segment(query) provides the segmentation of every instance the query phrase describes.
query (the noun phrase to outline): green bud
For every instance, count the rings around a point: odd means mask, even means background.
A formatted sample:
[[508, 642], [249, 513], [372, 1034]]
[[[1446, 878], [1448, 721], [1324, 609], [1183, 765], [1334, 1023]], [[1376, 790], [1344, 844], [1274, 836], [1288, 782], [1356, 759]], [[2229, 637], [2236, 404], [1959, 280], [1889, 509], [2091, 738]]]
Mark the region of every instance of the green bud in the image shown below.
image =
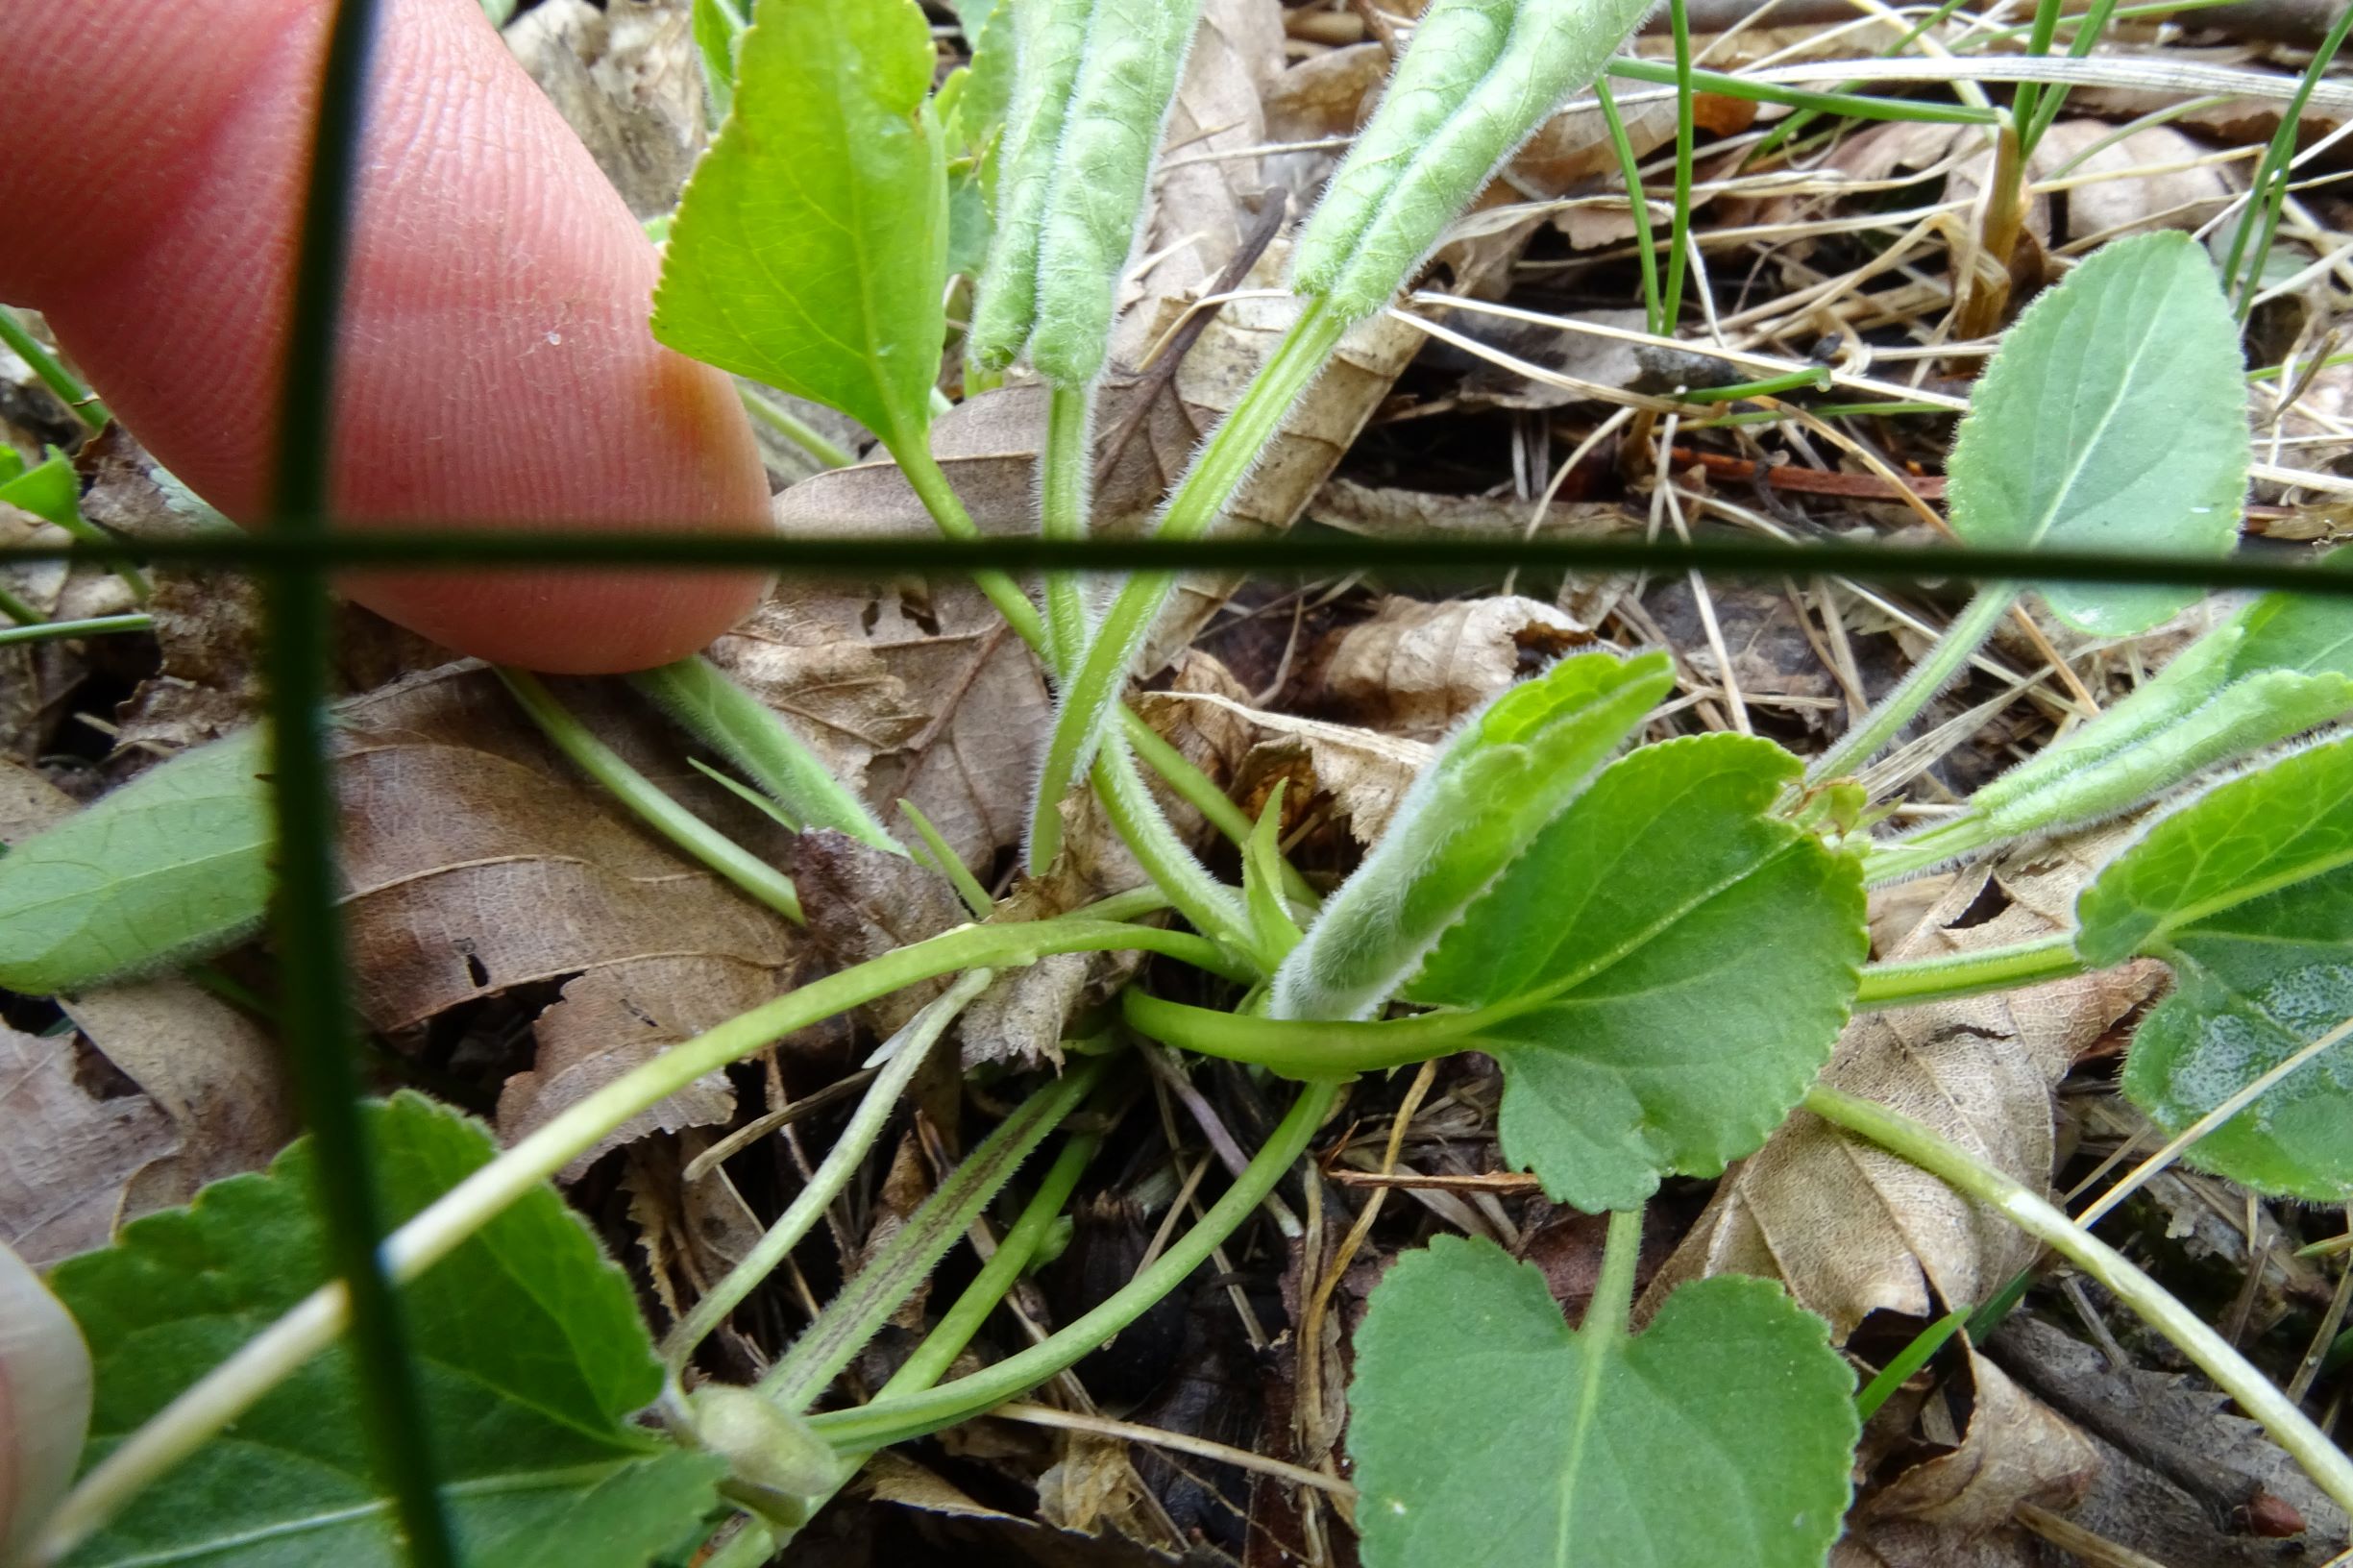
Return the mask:
[[798, 1499], [826, 1494], [842, 1482], [845, 1466], [834, 1451], [805, 1421], [750, 1388], [710, 1384], [691, 1395], [694, 1434], [701, 1446], [726, 1459], [739, 1482], [784, 1499]]
[[1425, 12], [1372, 121], [1361, 132], [1299, 239], [1294, 255], [1294, 282], [1302, 293], [1326, 296], [1348, 320], [1382, 310], [1437, 243], [1443, 232], [1507, 159], [1573, 93], [1588, 86], [1656, 0], [1436, 0]]
[[1018, 73], [1000, 175], [996, 225], [967, 350], [983, 368], [1001, 368], [1025, 350], [1041, 374], [1059, 386], [1090, 382], [1102, 367], [1117, 281], [1133, 244], [1152, 162], [1197, 18], [1197, 0], [1012, 0]]

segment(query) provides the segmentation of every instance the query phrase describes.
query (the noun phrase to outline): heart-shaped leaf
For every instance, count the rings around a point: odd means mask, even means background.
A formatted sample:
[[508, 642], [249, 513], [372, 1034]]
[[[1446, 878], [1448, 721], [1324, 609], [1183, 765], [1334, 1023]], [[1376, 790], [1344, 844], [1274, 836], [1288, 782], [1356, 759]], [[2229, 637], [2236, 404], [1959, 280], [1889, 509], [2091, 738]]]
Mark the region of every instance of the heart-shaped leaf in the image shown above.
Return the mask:
[[1369, 1568], [1618, 1568], [1632, 1564], [1818, 1568], [1841, 1528], [1857, 1429], [1851, 1371], [1828, 1343], [1826, 1326], [1766, 1282], [1730, 1275], [1678, 1290], [1644, 1333], [1629, 1339], [1618, 1323], [1569, 1331], [1538, 1270], [1483, 1240], [1444, 1237], [1400, 1260], [1378, 1286], [1359, 1336], [1348, 1445], [1356, 1460], [1362, 1557]]
[[1608, 768], [1449, 930], [1405, 994], [1412, 1001], [1491, 1011], [1475, 1042], [1502, 1059], [1507, 1086], [1499, 1123], [1506, 1157], [1534, 1172], [1554, 1198], [1588, 1212], [1638, 1205], [1668, 1171], [1709, 1175], [1758, 1145], [1800, 1098], [1827, 1057], [1849, 1012], [1867, 947], [1859, 864], [1776, 816], [1773, 806], [1801, 765], [1770, 741], [1713, 734], [1644, 747]]
[[655, 335], [680, 352], [846, 412], [893, 444], [919, 442], [929, 424], [931, 392], [941, 365], [948, 223], [944, 142], [927, 101], [936, 59], [925, 16], [911, 0], [763, 0], [737, 45], [735, 108], [682, 195], [668, 242], [652, 317]]
[[[2353, 740], [2341, 740], [2291, 755], [2259, 772], [2230, 781], [2163, 821], [2106, 868], [2078, 899], [2077, 951], [2090, 963], [2106, 967], [2140, 953], [2160, 958], [2173, 970], [2178, 989], [2141, 1025], [2122, 1079], [2126, 1093], [2168, 1132], [2177, 1133], [2353, 1016]], [[2353, 1040], [2321, 1051], [2186, 1152], [2191, 1162], [2264, 1190], [2334, 1203], [2353, 1198]]]
[[[660, 1392], [660, 1373], [627, 1280], [551, 1188], [520, 1200], [404, 1291], [407, 1325], [446, 1505], [468, 1562], [635, 1568], [683, 1540], [713, 1503], [718, 1461], [673, 1448], [628, 1421]], [[192, 1205], [130, 1224], [116, 1246], [59, 1264], [50, 1283], [83, 1328], [97, 1369], [97, 1399], [88, 1459], [98, 1458], [326, 1279], [329, 1270], [312, 1203], [313, 1164], [306, 1140], [288, 1149], [267, 1171], [208, 1186]], [[141, 1495], [139, 1503], [70, 1556], [72, 1565], [207, 1563], [397, 1568], [407, 1560], [390, 1501], [377, 1482], [348, 1349], [340, 1345], [308, 1362]], [[490, 1160], [495, 1147], [483, 1127], [406, 1092], [367, 1112], [385, 1215], [404, 1220]]]
[[[1968, 543], [1991, 547], [2221, 553], [2232, 545], [2243, 503], [2249, 447], [2239, 331], [2209, 258], [2186, 234], [2165, 232], [2121, 239], [2099, 250], [2020, 315], [1977, 387], [1949, 464], [1951, 527]], [[2146, 630], [2196, 599], [2194, 590], [2051, 583], [2041, 590], [2055, 613], [2078, 629], [2110, 636]]]

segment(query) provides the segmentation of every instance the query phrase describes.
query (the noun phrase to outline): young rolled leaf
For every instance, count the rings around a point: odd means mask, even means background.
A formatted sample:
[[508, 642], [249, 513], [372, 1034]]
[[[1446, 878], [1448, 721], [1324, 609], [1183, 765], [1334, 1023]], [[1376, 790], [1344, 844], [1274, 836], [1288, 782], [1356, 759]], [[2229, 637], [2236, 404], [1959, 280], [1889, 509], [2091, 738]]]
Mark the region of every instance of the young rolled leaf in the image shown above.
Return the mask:
[[1672, 668], [1662, 652], [1623, 659], [1612, 653], [1591, 652], [1564, 658], [1535, 678], [1508, 688], [1469, 716], [1414, 782], [1384, 836], [1283, 963], [1274, 981], [1272, 1016], [1297, 1019], [1353, 1019], [1374, 1014], [1410, 978], [1444, 932], [1584, 787], [1672, 684]]
[[1553, 1199], [1587, 1212], [1638, 1206], [1668, 1173], [1711, 1175], [1758, 1146], [1805, 1092], [1845, 1025], [1868, 946], [1859, 864], [1787, 822], [1773, 808], [1801, 765], [1770, 741], [1713, 734], [1643, 747], [1611, 766], [1539, 835], [1448, 932], [1403, 994], [1409, 1001], [1485, 1011], [1493, 1019], [1460, 1044], [1495, 1054], [1506, 1074], [1499, 1127], [1505, 1158], [1535, 1173]]
[[1818, 1568], [1837, 1536], [1850, 1497], [1848, 1472], [1858, 1433], [1851, 1374], [1822, 1324], [1767, 1282], [1726, 1274], [1679, 1289], [1643, 1333], [1630, 1337], [1619, 1321], [1570, 1331], [1540, 1272], [1485, 1240], [1442, 1237], [1399, 1260], [1377, 1287], [1359, 1336], [1348, 1445], [1356, 1460], [1362, 1557], [1368, 1568], [1616, 1568], [1630, 1564], [1740, 1564], [1744, 1568]]
[[654, 335], [679, 352], [847, 413], [895, 447], [921, 441], [942, 356], [947, 228], [944, 149], [928, 98], [935, 58], [926, 19], [913, 0], [762, 0], [738, 44], [735, 110], [691, 179], [675, 214], [653, 301]]
[[2093, 722], [2005, 772], [1972, 796], [1964, 812], [1888, 845], [1872, 856], [1873, 877], [1903, 874], [1948, 857], [2034, 834], [2061, 831], [2120, 814], [2219, 766], [2243, 758], [2353, 711], [2353, 610], [2331, 600], [2281, 593], [2257, 600], [2181, 653], [2155, 677]]
[[[512, 1207], [408, 1288], [404, 1304], [446, 1507], [467, 1562], [637, 1568], [681, 1541], [714, 1502], [719, 1460], [675, 1449], [629, 1420], [660, 1392], [660, 1375], [628, 1282], [552, 1189], [544, 1187]], [[190, 1206], [133, 1222], [115, 1246], [59, 1264], [50, 1281], [83, 1328], [96, 1364], [98, 1398], [88, 1458], [101, 1458], [188, 1385], [325, 1281], [330, 1272], [312, 1204], [313, 1164], [307, 1142], [293, 1145], [267, 1171], [208, 1186]], [[377, 1482], [348, 1349], [340, 1345], [307, 1363], [153, 1486], [67, 1560], [76, 1567], [207, 1562], [398, 1568], [407, 1560], [390, 1502]], [[368, 1110], [387, 1219], [404, 1221], [493, 1157], [493, 1139], [479, 1124], [408, 1092]]]
[[1039, 372], [1057, 386], [1086, 385], [1101, 370], [1117, 280], [1134, 241], [1149, 171], [1198, 15], [1198, 0], [1011, 0], [1019, 67], [1005, 140], [995, 231], [968, 345], [977, 364], [999, 369], [1025, 352]]
[[[2127, 1095], [2169, 1133], [2178, 1133], [2353, 1015], [2353, 740], [2340, 740], [2292, 754], [2262, 771], [2225, 783], [2164, 821], [2105, 869], [2078, 898], [2076, 948], [2087, 962], [2105, 967], [2141, 954], [2162, 959], [2175, 973], [2176, 992], [2149, 1015], [2135, 1036], [2122, 1082]], [[2331, 1203], [2353, 1197], [2353, 1041], [2324, 1050], [2186, 1151], [2187, 1160], [2261, 1190]]]
[[257, 929], [266, 913], [274, 835], [262, 734], [252, 729], [183, 753], [0, 856], [0, 986], [37, 995], [75, 991], [113, 978], [150, 971], [227, 948]]
[[1571, 94], [1592, 84], [1615, 49], [1654, 7], [1656, 0], [1435, 0], [1423, 13], [1372, 121], [1361, 131], [1299, 239], [1294, 256], [1294, 283], [1303, 294], [1326, 297], [1344, 319], [1355, 320], [1383, 309], [1496, 170]]
[[[2166, 232], [2122, 238], [2102, 248], [2032, 304], [2012, 326], [1974, 393], [1949, 464], [1951, 526], [1967, 543], [1998, 548], [2220, 553], [2231, 548], [2243, 510], [2249, 456], [2245, 385], [2237, 328], [2208, 257], [2187, 234]], [[2040, 590], [2055, 614], [2081, 631], [2113, 636], [2146, 630], [2196, 599], [2194, 590], [2050, 583]]]

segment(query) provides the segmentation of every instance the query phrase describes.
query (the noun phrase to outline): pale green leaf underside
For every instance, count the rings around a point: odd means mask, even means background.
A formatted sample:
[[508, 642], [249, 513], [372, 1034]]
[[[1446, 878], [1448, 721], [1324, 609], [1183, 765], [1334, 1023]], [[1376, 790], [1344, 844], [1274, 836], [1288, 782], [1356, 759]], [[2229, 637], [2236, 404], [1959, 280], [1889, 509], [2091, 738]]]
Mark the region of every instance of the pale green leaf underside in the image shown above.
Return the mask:
[[[2353, 1014], [2353, 740], [2341, 740], [2293, 754], [2259, 772], [2230, 781], [2164, 821], [2106, 869], [2078, 899], [2078, 949], [2090, 963], [2108, 965], [2144, 952], [2167, 961], [2179, 989], [2139, 1028], [2123, 1078], [2127, 1094], [2169, 1133], [2177, 1133]], [[2353, 1198], [2353, 1041], [2323, 1052], [2187, 1151], [2191, 1162], [2265, 1190], [2333, 1202]]]
[[1366, 1568], [1625, 1568], [1634, 1564], [1818, 1568], [1837, 1535], [1849, 1497], [1848, 1466], [1857, 1433], [1850, 1373], [1820, 1323], [1768, 1283], [1730, 1275], [1679, 1289], [1642, 1335], [1593, 1342], [1568, 1329], [1539, 1272], [1485, 1241], [1439, 1237], [1427, 1251], [1405, 1255], [1380, 1284], [1360, 1335], [1349, 1442], [1361, 1497], [1357, 1516]]
[[70, 991], [226, 948], [259, 926], [268, 899], [273, 832], [262, 735], [250, 730], [182, 754], [0, 856], [0, 986], [37, 995]]
[[[2121, 239], [2098, 251], [2019, 317], [1977, 389], [1949, 464], [1952, 527], [1967, 543], [1995, 548], [2221, 553], [2232, 543], [2242, 510], [2249, 453], [2243, 367], [2236, 327], [2209, 259], [2185, 234], [2166, 233]], [[2079, 629], [2109, 636], [2145, 630], [2195, 599], [2194, 590], [2049, 583], [2042, 591], [2054, 611]]]
[[[551, 1568], [636, 1568], [679, 1540], [713, 1503], [713, 1461], [669, 1449], [626, 1419], [659, 1392], [659, 1375], [627, 1282], [551, 1189], [539, 1188], [406, 1290], [407, 1323], [437, 1464], [466, 1559], [480, 1564], [548, 1563]], [[209, 1186], [192, 1206], [135, 1221], [114, 1247], [61, 1263], [50, 1278], [90, 1342], [99, 1386], [88, 1459], [102, 1456], [195, 1380], [323, 1282], [328, 1269], [311, 1208], [309, 1149], [298, 1143], [264, 1172]], [[360, 1424], [348, 1350], [338, 1346], [306, 1365], [155, 1486], [69, 1560], [78, 1568], [137, 1563], [399, 1565], [404, 1561]], [[490, 1159], [493, 1144], [478, 1124], [408, 1093], [368, 1112], [386, 1217], [402, 1221]]]
[[841, 410], [892, 442], [919, 439], [929, 423], [929, 396], [941, 363], [948, 224], [944, 145], [926, 103], [935, 57], [923, 13], [909, 0], [763, 0], [739, 47], [736, 108], [695, 173], [676, 211], [654, 301], [654, 334], [680, 352]]
[[1478, 1044], [1500, 1057], [1507, 1084], [1499, 1123], [1506, 1158], [1534, 1172], [1554, 1198], [1588, 1212], [1638, 1205], [1667, 1173], [1711, 1174], [1758, 1145], [1802, 1095], [1827, 1057], [1849, 1013], [1866, 945], [1860, 867], [1772, 813], [1798, 762], [1765, 740], [1717, 734], [1644, 747], [1609, 767], [1506, 871], [1440, 943], [1406, 994], [1414, 1001], [1474, 1009], [1539, 997], [1541, 1001], [1481, 1032]]

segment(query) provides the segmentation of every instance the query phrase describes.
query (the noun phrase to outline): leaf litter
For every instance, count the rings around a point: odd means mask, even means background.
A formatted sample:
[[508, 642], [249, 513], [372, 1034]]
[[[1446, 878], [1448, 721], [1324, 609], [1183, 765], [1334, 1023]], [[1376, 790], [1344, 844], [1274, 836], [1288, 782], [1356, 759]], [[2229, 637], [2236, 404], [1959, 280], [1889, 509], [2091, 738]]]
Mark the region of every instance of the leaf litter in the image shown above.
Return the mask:
[[[945, 879], [915, 864], [778, 830], [682, 766], [682, 742], [622, 699], [572, 690], [595, 728], [676, 796], [795, 875], [816, 917], [808, 938], [661, 847], [520, 724], [486, 679], [354, 620], [346, 626], [345, 850], [359, 1008], [403, 1074], [453, 1079], [511, 1140], [638, 1061], [831, 967], [968, 918]], [[1580, 322], [1641, 331], [1619, 167], [1590, 110], [1560, 115], [1524, 150], [1438, 263], [1437, 284], [1537, 318], [1507, 324], [1430, 301], [1416, 308], [1469, 348], [1388, 317], [1352, 343], [1233, 510], [1238, 527], [1622, 532], [1692, 526], [1779, 535], [1884, 536], [1916, 524], [1864, 447], [1932, 495], [1949, 433], [1932, 416], [1735, 425], [1655, 419], [1630, 351], [1602, 366]], [[1668, 646], [1679, 678], [1652, 735], [1752, 728], [1806, 751], [1898, 674], [1952, 603], [1847, 585], [1521, 581], [1462, 598], [1410, 583], [1191, 584], [1162, 629], [1139, 709], [1255, 816], [1280, 783], [1293, 862], [1326, 883], [1376, 841], [1431, 744], [1502, 683], [1571, 648]], [[2259, 1560], [2249, 1536], [2184, 1469], [2278, 1489], [2322, 1549], [2344, 1532], [2267, 1443], [2174, 1371], [2109, 1365], [2069, 1298], [2045, 1286], [2001, 1335], [1931, 1362], [1874, 1421], [1842, 1563], [2036, 1562], [2052, 1514], [2163, 1562]], [[1281, 231], [1248, 259], [1271, 210], [1300, 211], [1338, 149], [1294, 146], [1351, 135], [1390, 61], [1360, 10], [1212, 0], [1189, 65], [1103, 396], [1100, 508], [1137, 528], [1280, 330]], [[1973, 350], [1941, 336], [1991, 152], [1978, 130], [1887, 124], [1844, 132], [1802, 166], [1746, 167], [1738, 158], [1785, 117], [1706, 99], [1699, 213], [1711, 348], [1951, 396]], [[783, 589], [712, 651], [888, 822], [911, 799], [983, 884], [1002, 892], [1049, 715], [1047, 684], [977, 593], [917, 578]], [[37, 1261], [80, 1250], [215, 1175], [263, 1165], [287, 1133], [262, 1022], [185, 980], [157, 978], [9, 1015], [7, 1121], [44, 1130], [0, 1165], [0, 1230]], [[1354, 1356], [1370, 1283], [1428, 1236], [1467, 1231], [1546, 1258], [1554, 1301], [1597, 1248], [1539, 1193], [1500, 1181], [1495, 1064], [1477, 1054], [1447, 1061], [1408, 1110], [1405, 1083], [1364, 1086], [1288, 1204], [1310, 1215], [1303, 1237], [1261, 1236], [1190, 1289], [1186, 1351], [1241, 1369], [1217, 1441], [1333, 1464], [1340, 1414], [1298, 1409], [1298, 1347], [1263, 1348], [1301, 1309], [1301, 1264], [1328, 1259], [1383, 1170], [1408, 1184], [1365, 1237], [1327, 1335], [1333, 1367]], [[1643, 1298], [1727, 1272], [1778, 1279], [1869, 1365], [1928, 1319], [1982, 1299], [2033, 1259], [2028, 1246], [1925, 1177], [1800, 1118], [1719, 1182], [1672, 1186], [1655, 1206], [1680, 1237]], [[1856, 1018], [1841, 1041], [1831, 1080], [1911, 1109], [2038, 1189], [2137, 1133], [2110, 1088], [2118, 1039], [2166, 983], [2149, 964], [2022, 992]], [[868, 1538], [985, 1525], [1048, 1553], [1024, 1512], [1101, 1535], [1092, 1561], [1140, 1546], [1345, 1561], [1347, 1517], [1313, 1493], [1083, 1434], [1044, 1445], [972, 1438], [955, 1484], [903, 1458], [869, 1474]], [[610, 1240], [635, 1248], [664, 1311], [681, 1311], [791, 1195], [800, 1129], [789, 1122], [689, 1180], [717, 1139], [839, 1083], [900, 1006], [679, 1093], [566, 1173]], [[255, 706], [251, 600], [217, 582], [163, 579], [149, 668], [16, 657], [5, 674], [15, 799], [37, 766], [86, 792], [243, 723]], [[2130, 129], [2157, 102], [2102, 86], [2077, 91], [2032, 161], [2022, 298], [2097, 237], [2148, 226], [2196, 231], [2243, 192], [2255, 124], [2243, 102]], [[662, 211], [702, 135], [680, 83], [676, 5], [549, 6], [510, 28], [634, 206]], [[2263, 303], [2255, 343], [2282, 374], [2253, 527], [2281, 538], [2320, 537], [2349, 444], [2334, 372], [2345, 213], [2319, 188], [2292, 207], [2285, 236], [2316, 270]], [[2046, 625], [2047, 644], [1998, 643], [1948, 712], [2016, 687], [2010, 703], [1927, 759], [1895, 804], [1925, 817], [2070, 720], [2071, 684], [2043, 663], [2055, 645], [2075, 683], [2110, 702], [2163, 664], [2165, 637], [2084, 642]], [[2029, 846], [1991, 871], [1883, 890], [1873, 906], [1876, 958], [1978, 951], [2062, 928], [2098, 842]], [[942, 465], [984, 528], [1030, 527], [1043, 399], [1019, 383], [964, 399], [933, 428]], [[1110, 960], [1041, 964], [967, 1015], [964, 1061], [992, 1069], [1052, 1060], [1106, 992]], [[785, 525], [926, 539], [932, 526], [891, 464], [876, 459], [795, 482], [776, 502]], [[950, 1153], [964, 1134], [927, 1107], [827, 1227], [843, 1247], [872, 1243], [924, 1184], [925, 1138]], [[1154, 1225], [1209, 1152], [1197, 1124], [1173, 1109], [1115, 1164]], [[1099, 821], [1075, 826], [1068, 862], [1014, 895], [1022, 914], [1064, 910], [1140, 881]], [[1696, 40], [1711, 68], [1868, 54], [1894, 34], [1796, 23]], [[1191, 1075], [1205, 1109], [1248, 1147], [1269, 1116], [1246, 1076], [1208, 1064]], [[90, 512], [177, 518], [131, 456], [91, 471]], [[1622, 83], [1634, 155], [1657, 202], [1673, 105]], [[30, 583], [43, 610], [115, 603], [116, 588]], [[2137, 34], [2095, 53], [2134, 61], [2190, 50]], [[1210, 1420], [1157, 1398], [1136, 1414], [1179, 1432]], [[803, 1249], [819, 1296], [843, 1262], [823, 1240]], [[780, 1284], [753, 1321], [789, 1334], [791, 1291]], [[2228, 59], [2295, 64], [2269, 43], [2231, 40]], [[1403, 1115], [1395, 1162], [1359, 1155]], [[112, 729], [61, 743], [77, 706]], [[2191, 1459], [2155, 1451], [2167, 1430], [2197, 1433]], [[1200, 305], [1239, 257], [1238, 298]], [[2269, 1235], [2309, 1236], [2294, 1211], [2273, 1209]], [[1095, 1403], [1069, 1379], [1055, 1396], [1083, 1413]]]

